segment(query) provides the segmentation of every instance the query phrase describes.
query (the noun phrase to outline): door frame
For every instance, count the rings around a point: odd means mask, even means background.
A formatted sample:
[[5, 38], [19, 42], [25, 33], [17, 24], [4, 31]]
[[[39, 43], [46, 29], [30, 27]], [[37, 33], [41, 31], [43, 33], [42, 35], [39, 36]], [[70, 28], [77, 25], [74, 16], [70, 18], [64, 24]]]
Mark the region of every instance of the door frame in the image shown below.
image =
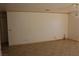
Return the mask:
[[0, 11], [0, 39], [1, 49], [2, 55], [5, 54], [4, 51], [6, 49], [9, 47], [8, 34], [8, 29], [7, 16], [7, 12], [5, 11]]

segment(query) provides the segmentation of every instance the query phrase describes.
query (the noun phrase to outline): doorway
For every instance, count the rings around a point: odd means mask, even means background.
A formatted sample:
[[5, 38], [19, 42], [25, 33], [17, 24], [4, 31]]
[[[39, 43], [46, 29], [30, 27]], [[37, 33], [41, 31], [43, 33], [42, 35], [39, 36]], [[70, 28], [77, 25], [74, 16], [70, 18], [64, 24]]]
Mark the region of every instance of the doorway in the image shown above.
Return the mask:
[[1, 43], [1, 47], [2, 55], [4, 55], [8, 53], [6, 52], [9, 46], [8, 37], [8, 32], [7, 19], [7, 12], [5, 11], [1, 11], [0, 14], [0, 34], [1, 40], [0, 38]]

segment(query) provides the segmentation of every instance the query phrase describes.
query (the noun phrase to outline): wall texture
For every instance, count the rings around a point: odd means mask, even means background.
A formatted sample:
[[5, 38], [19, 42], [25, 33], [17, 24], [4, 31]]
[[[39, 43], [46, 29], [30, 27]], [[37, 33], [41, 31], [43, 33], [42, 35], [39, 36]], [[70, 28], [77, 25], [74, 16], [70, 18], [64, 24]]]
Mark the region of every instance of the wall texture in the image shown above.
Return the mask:
[[68, 30], [69, 28], [68, 32], [68, 36], [70, 39], [77, 40], [79, 41], [79, 16], [75, 16], [75, 15], [76, 14], [73, 13], [69, 14], [69, 25]]
[[53, 40], [62, 39], [64, 35], [65, 34], [67, 38], [68, 32], [68, 15], [67, 14], [63, 14], [49, 13], [39, 13], [25, 12], [7, 12], [8, 24], [8, 28], [9, 32], [8, 30], [9, 34], [9, 45], [25, 44], [30, 43], [39, 42], [44, 41], [48, 41]]

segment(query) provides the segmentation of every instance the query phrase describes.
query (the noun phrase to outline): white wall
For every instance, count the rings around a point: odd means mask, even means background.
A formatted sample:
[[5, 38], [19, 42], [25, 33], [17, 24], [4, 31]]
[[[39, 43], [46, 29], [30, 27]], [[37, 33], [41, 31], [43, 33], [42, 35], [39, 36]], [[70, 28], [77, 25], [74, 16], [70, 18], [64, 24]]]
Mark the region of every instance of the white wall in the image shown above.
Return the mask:
[[9, 44], [12, 45], [22, 44], [31, 43], [44, 41], [48, 41], [53, 40], [62, 39], [64, 34], [65, 34], [67, 38], [68, 32], [68, 15], [67, 14], [63, 14], [49, 13], [39, 13], [25, 12], [7, 12], [8, 23], [9, 35]]
[[79, 15], [77, 18], [74, 13], [70, 13], [72, 14], [69, 14], [69, 27], [67, 28], [69, 28], [68, 32], [68, 36], [70, 39], [77, 40], [79, 41]]

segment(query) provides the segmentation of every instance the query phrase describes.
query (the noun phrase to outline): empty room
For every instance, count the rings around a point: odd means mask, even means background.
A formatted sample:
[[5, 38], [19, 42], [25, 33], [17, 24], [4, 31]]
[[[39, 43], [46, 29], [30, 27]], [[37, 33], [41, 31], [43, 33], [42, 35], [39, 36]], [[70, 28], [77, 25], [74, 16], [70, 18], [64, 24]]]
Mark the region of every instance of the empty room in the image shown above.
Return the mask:
[[79, 56], [79, 4], [77, 3], [3, 3], [1, 4], [0, 5], [0, 55], [5, 56]]

